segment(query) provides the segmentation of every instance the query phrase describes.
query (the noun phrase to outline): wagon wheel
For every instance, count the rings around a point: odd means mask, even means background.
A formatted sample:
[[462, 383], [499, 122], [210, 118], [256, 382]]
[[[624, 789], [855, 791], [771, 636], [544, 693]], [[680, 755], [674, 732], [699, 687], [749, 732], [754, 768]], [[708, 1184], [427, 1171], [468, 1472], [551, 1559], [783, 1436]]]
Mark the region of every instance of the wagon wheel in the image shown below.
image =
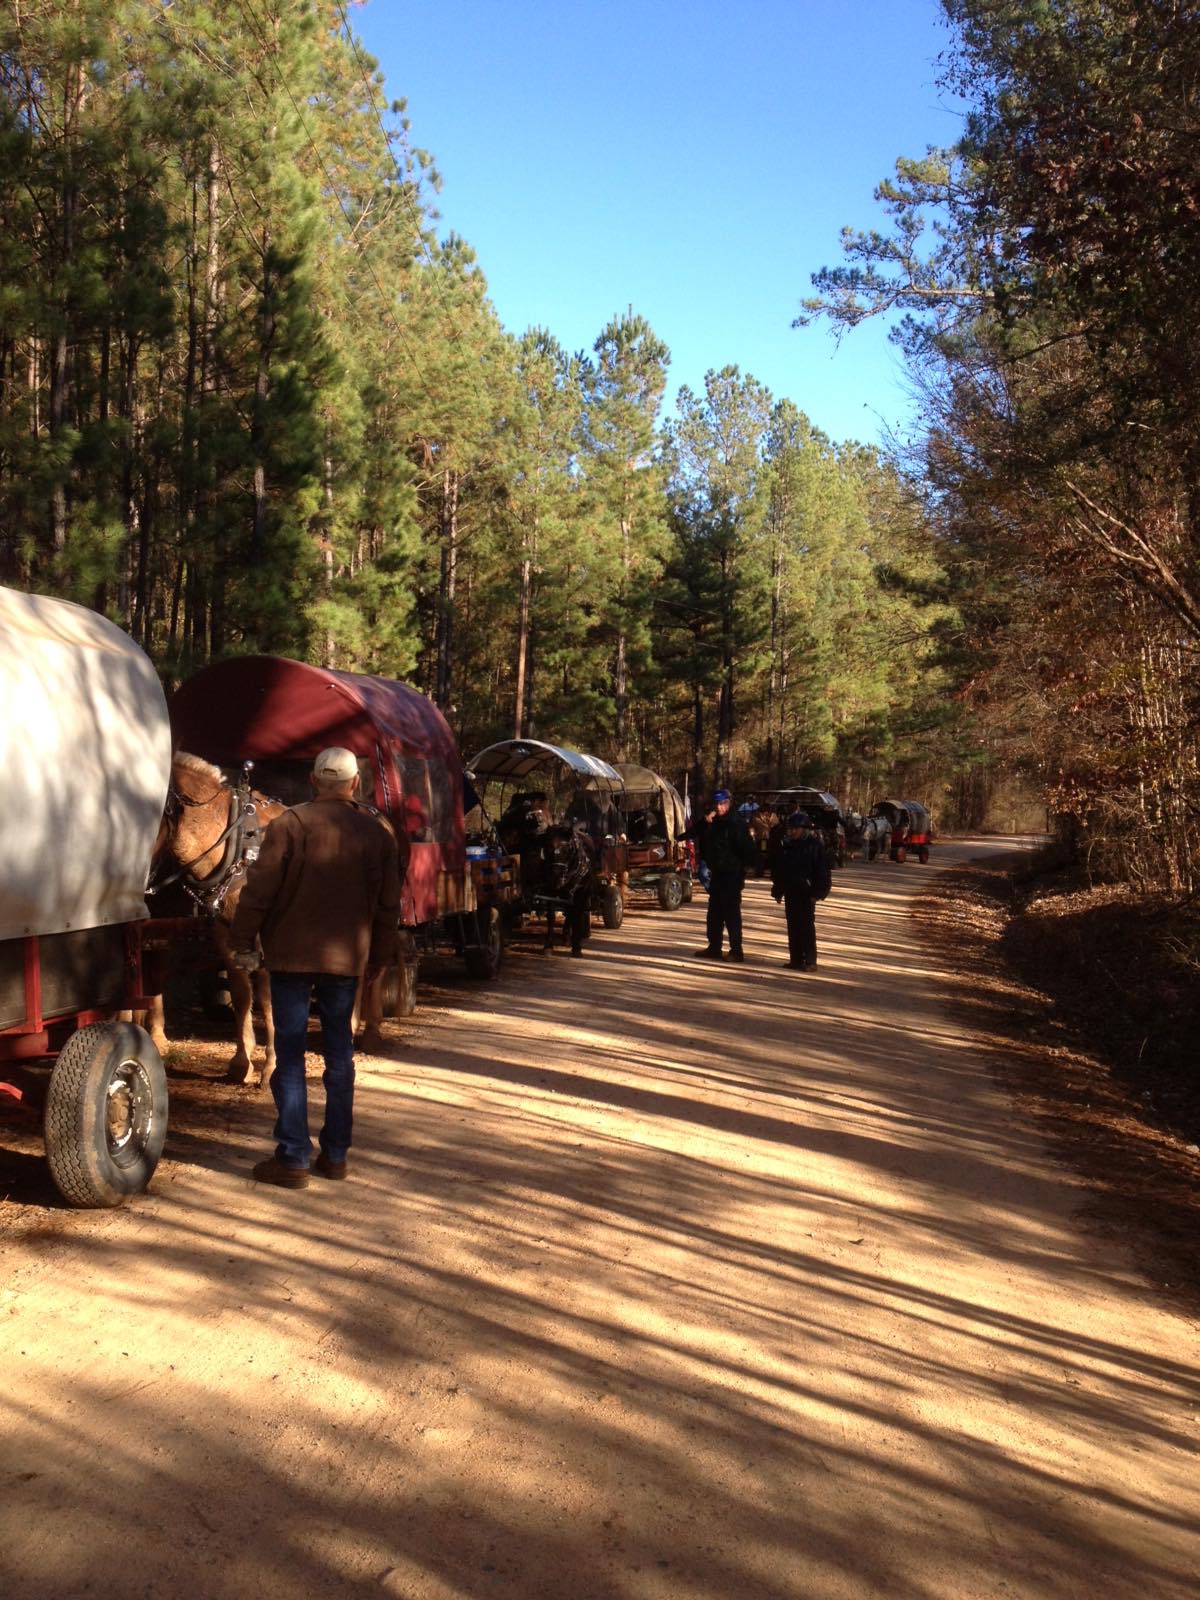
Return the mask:
[[662, 873], [658, 881], [657, 890], [658, 903], [663, 910], [671, 912], [678, 910], [684, 901], [684, 881], [676, 871]]
[[467, 973], [470, 977], [487, 981], [493, 980], [497, 976], [502, 962], [504, 946], [502, 925], [499, 913], [495, 907], [481, 909], [477, 914], [479, 944], [464, 949], [464, 961]]
[[694, 891], [694, 884], [690, 874], [686, 876], [681, 875], [682, 893], [682, 899], [684, 904], [692, 903]]
[[600, 907], [603, 924], [607, 929], [618, 929], [623, 921], [624, 905], [619, 887], [607, 884], [602, 890]]
[[168, 1100], [166, 1077], [159, 1052], [143, 1029], [131, 1023], [108, 1022], [88, 1025], [74, 1033], [59, 1054], [49, 1082], [44, 1119], [46, 1153], [52, 1176], [63, 1197], [75, 1207], [113, 1207], [146, 1188], [160, 1157], [166, 1137]]
[[929, 848], [925, 846], [921, 846], [918, 850], [918, 860], [920, 864], [924, 864], [928, 863], [930, 856]]
[[905, 862], [907, 855], [907, 848], [903, 845], [899, 845], [894, 848], [892, 855], [894, 861], [901, 864]]

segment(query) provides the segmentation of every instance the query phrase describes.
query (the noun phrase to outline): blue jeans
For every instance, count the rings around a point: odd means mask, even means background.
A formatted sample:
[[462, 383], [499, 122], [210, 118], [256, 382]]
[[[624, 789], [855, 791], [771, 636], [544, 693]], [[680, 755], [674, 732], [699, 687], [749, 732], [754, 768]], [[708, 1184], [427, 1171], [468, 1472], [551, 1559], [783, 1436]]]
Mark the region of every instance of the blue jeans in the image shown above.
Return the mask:
[[352, 1017], [358, 984], [357, 978], [315, 973], [272, 972], [270, 976], [276, 1056], [271, 1088], [277, 1111], [274, 1135], [277, 1141], [276, 1159], [285, 1166], [308, 1168], [312, 1146], [308, 1126], [305, 1056], [310, 1004], [314, 996], [322, 1026], [325, 1069], [323, 1080], [326, 1096], [325, 1121], [319, 1136], [320, 1148], [331, 1162], [345, 1161], [351, 1142], [354, 1077]]

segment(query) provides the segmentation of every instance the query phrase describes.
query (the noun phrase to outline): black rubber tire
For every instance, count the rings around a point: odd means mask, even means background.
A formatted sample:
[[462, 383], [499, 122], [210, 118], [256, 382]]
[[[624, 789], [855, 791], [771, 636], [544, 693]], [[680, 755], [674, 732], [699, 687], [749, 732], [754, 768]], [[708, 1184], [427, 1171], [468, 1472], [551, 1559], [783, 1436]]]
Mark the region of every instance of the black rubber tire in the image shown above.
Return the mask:
[[504, 950], [503, 929], [498, 910], [493, 907], [480, 910], [477, 914], [479, 944], [464, 950], [464, 961], [467, 974], [472, 978], [484, 981], [492, 981], [497, 977], [502, 963]]
[[132, 1022], [93, 1023], [74, 1033], [58, 1055], [48, 1086], [44, 1117], [45, 1147], [52, 1178], [66, 1201], [80, 1208], [115, 1207], [146, 1188], [161, 1155], [167, 1132], [168, 1090], [161, 1056], [147, 1033]]
[[669, 912], [677, 911], [684, 902], [684, 882], [677, 872], [666, 872], [661, 875], [657, 884], [657, 895], [660, 908]]
[[694, 894], [694, 882], [690, 875], [685, 877], [681, 875], [681, 880], [683, 887], [683, 904], [691, 904]]
[[928, 847], [923, 846], [918, 848], [918, 860], [920, 864], [927, 864], [930, 857], [930, 853]]
[[622, 925], [624, 912], [624, 902], [619, 888], [615, 885], [607, 885], [602, 889], [600, 909], [604, 928], [617, 930]]

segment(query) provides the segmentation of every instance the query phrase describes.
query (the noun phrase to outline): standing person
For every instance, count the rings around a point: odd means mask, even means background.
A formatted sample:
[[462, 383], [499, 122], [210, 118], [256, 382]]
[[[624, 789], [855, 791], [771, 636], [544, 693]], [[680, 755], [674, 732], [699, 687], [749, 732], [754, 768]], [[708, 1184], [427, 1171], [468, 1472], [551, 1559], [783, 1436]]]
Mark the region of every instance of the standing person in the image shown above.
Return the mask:
[[789, 947], [789, 967], [800, 970], [815, 968], [817, 961], [815, 925], [815, 903], [828, 895], [831, 885], [831, 870], [828, 850], [816, 834], [810, 817], [801, 810], [789, 815], [772, 859], [772, 892], [775, 900], [785, 904]]
[[351, 751], [331, 747], [317, 756], [311, 776], [315, 799], [285, 812], [268, 827], [258, 859], [251, 865], [231, 929], [232, 942], [244, 965], [253, 959], [255, 939], [261, 934], [263, 958], [270, 975], [277, 1064], [270, 1083], [277, 1111], [275, 1153], [252, 1168], [256, 1180], [300, 1189], [308, 1185], [312, 1145], [308, 1127], [305, 1056], [310, 1003], [314, 997], [322, 1026], [326, 1104], [315, 1170], [328, 1179], [344, 1179], [351, 1142], [354, 1078], [352, 1018], [359, 981], [365, 971], [368, 981], [397, 960], [401, 877], [396, 840], [375, 814], [355, 801], [359, 767]]
[[708, 945], [696, 953], [701, 958], [722, 960], [722, 934], [728, 933], [730, 961], [744, 962], [741, 901], [746, 871], [755, 863], [757, 852], [744, 818], [731, 810], [731, 795], [726, 789], [716, 789], [698, 830], [700, 856], [709, 871], [707, 926]]

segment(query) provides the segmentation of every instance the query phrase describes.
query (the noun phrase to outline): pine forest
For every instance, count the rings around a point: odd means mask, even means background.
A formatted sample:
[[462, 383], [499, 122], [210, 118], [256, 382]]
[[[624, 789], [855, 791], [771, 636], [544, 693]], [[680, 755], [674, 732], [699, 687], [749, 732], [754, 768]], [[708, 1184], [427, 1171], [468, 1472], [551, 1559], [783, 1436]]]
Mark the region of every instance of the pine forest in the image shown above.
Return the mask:
[[438, 170], [334, 0], [6, 0], [0, 39], [0, 581], [103, 610], [149, 651], [168, 687], [224, 654], [262, 651], [410, 681], [442, 707], [465, 753], [505, 736], [544, 737], [700, 784], [814, 782], [860, 804], [898, 787], [930, 796], [944, 825], [1054, 823], [1083, 850], [1149, 886], [1193, 890], [1200, 595], [1200, 419], [1194, 385], [1200, 212], [1194, 8], [1160, 0], [943, 0], [951, 43], [939, 64], [944, 89], [968, 108], [956, 146], [904, 157], [878, 191], [880, 230], [846, 235], [844, 260], [819, 274], [803, 315], [843, 327], [894, 312], [924, 421], [918, 446], [891, 452], [823, 436], [795, 397], [772, 394], [730, 355], [698, 388], [667, 394], [668, 348], [622, 293], [588, 350], [565, 350], [548, 328], [504, 329], [489, 300], [485, 264], [437, 215]]

